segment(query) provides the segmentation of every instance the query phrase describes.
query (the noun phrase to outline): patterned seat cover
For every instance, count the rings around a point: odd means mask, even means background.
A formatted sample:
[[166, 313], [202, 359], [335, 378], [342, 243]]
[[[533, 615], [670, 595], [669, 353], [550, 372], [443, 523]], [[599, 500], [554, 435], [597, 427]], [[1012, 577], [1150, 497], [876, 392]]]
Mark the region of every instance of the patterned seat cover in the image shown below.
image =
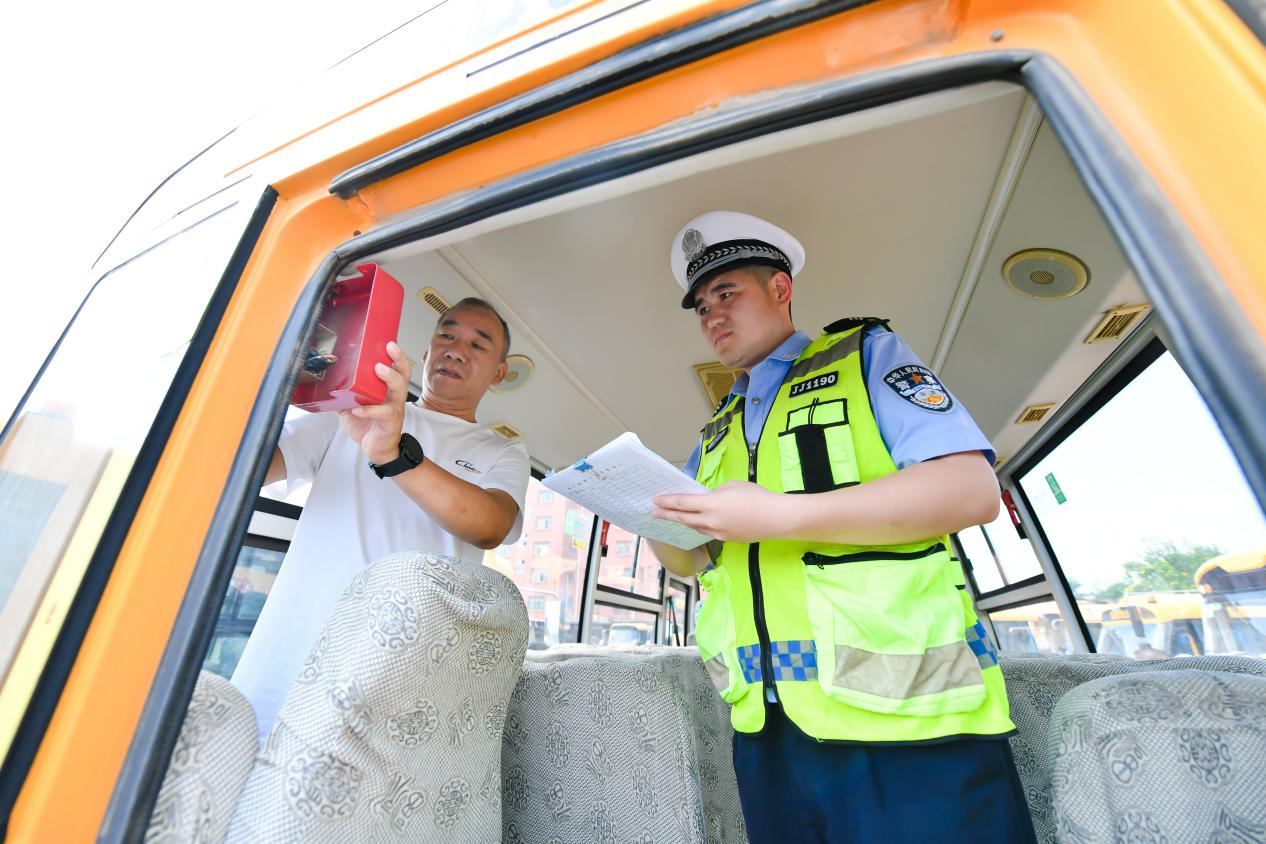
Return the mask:
[[264, 742], [229, 831], [229, 842], [299, 841], [336, 843], [391, 840], [495, 842], [501, 831], [501, 740], [507, 703], [521, 668], [529, 634], [527, 612], [514, 582], [494, 570], [460, 559], [414, 553], [392, 555], [365, 568], [348, 586], [285, 701], [277, 721]]

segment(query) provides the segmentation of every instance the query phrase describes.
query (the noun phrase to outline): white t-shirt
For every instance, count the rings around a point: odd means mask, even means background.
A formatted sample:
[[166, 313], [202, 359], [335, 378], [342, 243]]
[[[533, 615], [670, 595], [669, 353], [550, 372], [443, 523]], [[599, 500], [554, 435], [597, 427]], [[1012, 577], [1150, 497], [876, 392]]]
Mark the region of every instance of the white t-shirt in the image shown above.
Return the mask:
[[[294, 419], [285, 425], [278, 445], [285, 460], [288, 486], [312, 482], [307, 502], [285, 559], [231, 680], [255, 708], [261, 736], [270, 728], [286, 694], [347, 584], [364, 566], [393, 552], [421, 551], [482, 561], [483, 551], [447, 533], [429, 517], [390, 479], [378, 479], [357, 444], [343, 433], [336, 413], [320, 413]], [[527, 450], [521, 443], [507, 441], [483, 425], [410, 404], [405, 406], [404, 431], [418, 439], [427, 461], [481, 488], [504, 490], [520, 507], [505, 544], [515, 541], [522, 530], [524, 501], [530, 472]]]

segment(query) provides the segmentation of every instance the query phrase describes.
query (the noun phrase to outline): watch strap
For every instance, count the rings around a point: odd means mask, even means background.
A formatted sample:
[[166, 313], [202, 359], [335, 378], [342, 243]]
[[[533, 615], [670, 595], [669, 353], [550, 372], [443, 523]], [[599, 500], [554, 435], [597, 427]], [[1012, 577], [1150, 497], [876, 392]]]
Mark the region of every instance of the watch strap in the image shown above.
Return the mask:
[[408, 434], [402, 434], [399, 447], [399, 456], [393, 460], [383, 464], [376, 464], [370, 461], [369, 466], [380, 479], [392, 477], [417, 467], [423, 462], [424, 453], [420, 445], [415, 438]]

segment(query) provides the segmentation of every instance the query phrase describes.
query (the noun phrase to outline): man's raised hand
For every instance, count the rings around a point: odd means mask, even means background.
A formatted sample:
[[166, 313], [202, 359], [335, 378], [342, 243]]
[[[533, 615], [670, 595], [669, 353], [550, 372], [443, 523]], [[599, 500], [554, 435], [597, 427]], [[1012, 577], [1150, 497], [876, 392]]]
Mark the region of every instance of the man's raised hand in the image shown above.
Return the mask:
[[339, 411], [339, 419], [347, 436], [358, 443], [366, 457], [372, 462], [379, 465], [390, 462], [399, 456], [399, 443], [403, 425], [404, 411], [412, 365], [409, 359], [396, 342], [392, 341], [387, 344], [387, 351], [392, 363], [391, 367], [381, 363], [375, 365], [375, 371], [388, 387], [387, 396], [383, 403], [376, 405], [363, 405]]

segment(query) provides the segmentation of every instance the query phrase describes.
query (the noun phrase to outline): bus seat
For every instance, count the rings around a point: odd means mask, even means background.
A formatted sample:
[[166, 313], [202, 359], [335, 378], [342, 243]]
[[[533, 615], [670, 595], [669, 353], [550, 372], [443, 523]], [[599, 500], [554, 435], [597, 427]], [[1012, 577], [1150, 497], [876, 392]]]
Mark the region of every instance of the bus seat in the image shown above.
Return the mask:
[[1038, 655], [1002, 658], [1000, 662], [1007, 685], [1011, 717], [1018, 730], [1009, 740], [1033, 821], [1038, 842], [1045, 844], [1061, 839], [1057, 836], [1052, 806], [1051, 764], [1048, 755], [1048, 736], [1053, 712], [1064, 695], [1083, 684], [1100, 678], [1146, 671], [1198, 670], [1251, 675], [1266, 675], [1266, 661], [1245, 657], [1223, 656], [1188, 657], [1147, 661], [1107, 658], [1094, 654], [1078, 654], [1052, 658]]
[[555, 841], [687, 842], [746, 841], [732, 761], [728, 706], [718, 697], [694, 648], [642, 646], [626, 650], [570, 645], [530, 653], [510, 703], [503, 742], [503, 842]]
[[1266, 678], [1210, 671], [1180, 670], [1185, 660], [1167, 660], [1176, 670], [1123, 674], [1085, 682], [1063, 696], [1054, 708], [1049, 748], [1053, 780], [1054, 821], [1060, 841], [1156, 841], [1245, 842], [1266, 840], [1266, 689]]
[[257, 743], [254, 711], [247, 699], [225, 679], [203, 670], [199, 676], [144, 838], [150, 844], [177, 844], [194, 841], [216, 844], [223, 841], [239, 795], [253, 765]]
[[483, 842], [496, 840], [501, 830], [501, 735], [508, 701], [523, 662], [530, 634], [524, 601], [513, 582], [493, 569], [455, 558], [409, 553], [391, 555], [363, 569], [345, 590], [262, 746], [227, 835], [230, 842], [295, 841], [337, 843], [402, 839]]

